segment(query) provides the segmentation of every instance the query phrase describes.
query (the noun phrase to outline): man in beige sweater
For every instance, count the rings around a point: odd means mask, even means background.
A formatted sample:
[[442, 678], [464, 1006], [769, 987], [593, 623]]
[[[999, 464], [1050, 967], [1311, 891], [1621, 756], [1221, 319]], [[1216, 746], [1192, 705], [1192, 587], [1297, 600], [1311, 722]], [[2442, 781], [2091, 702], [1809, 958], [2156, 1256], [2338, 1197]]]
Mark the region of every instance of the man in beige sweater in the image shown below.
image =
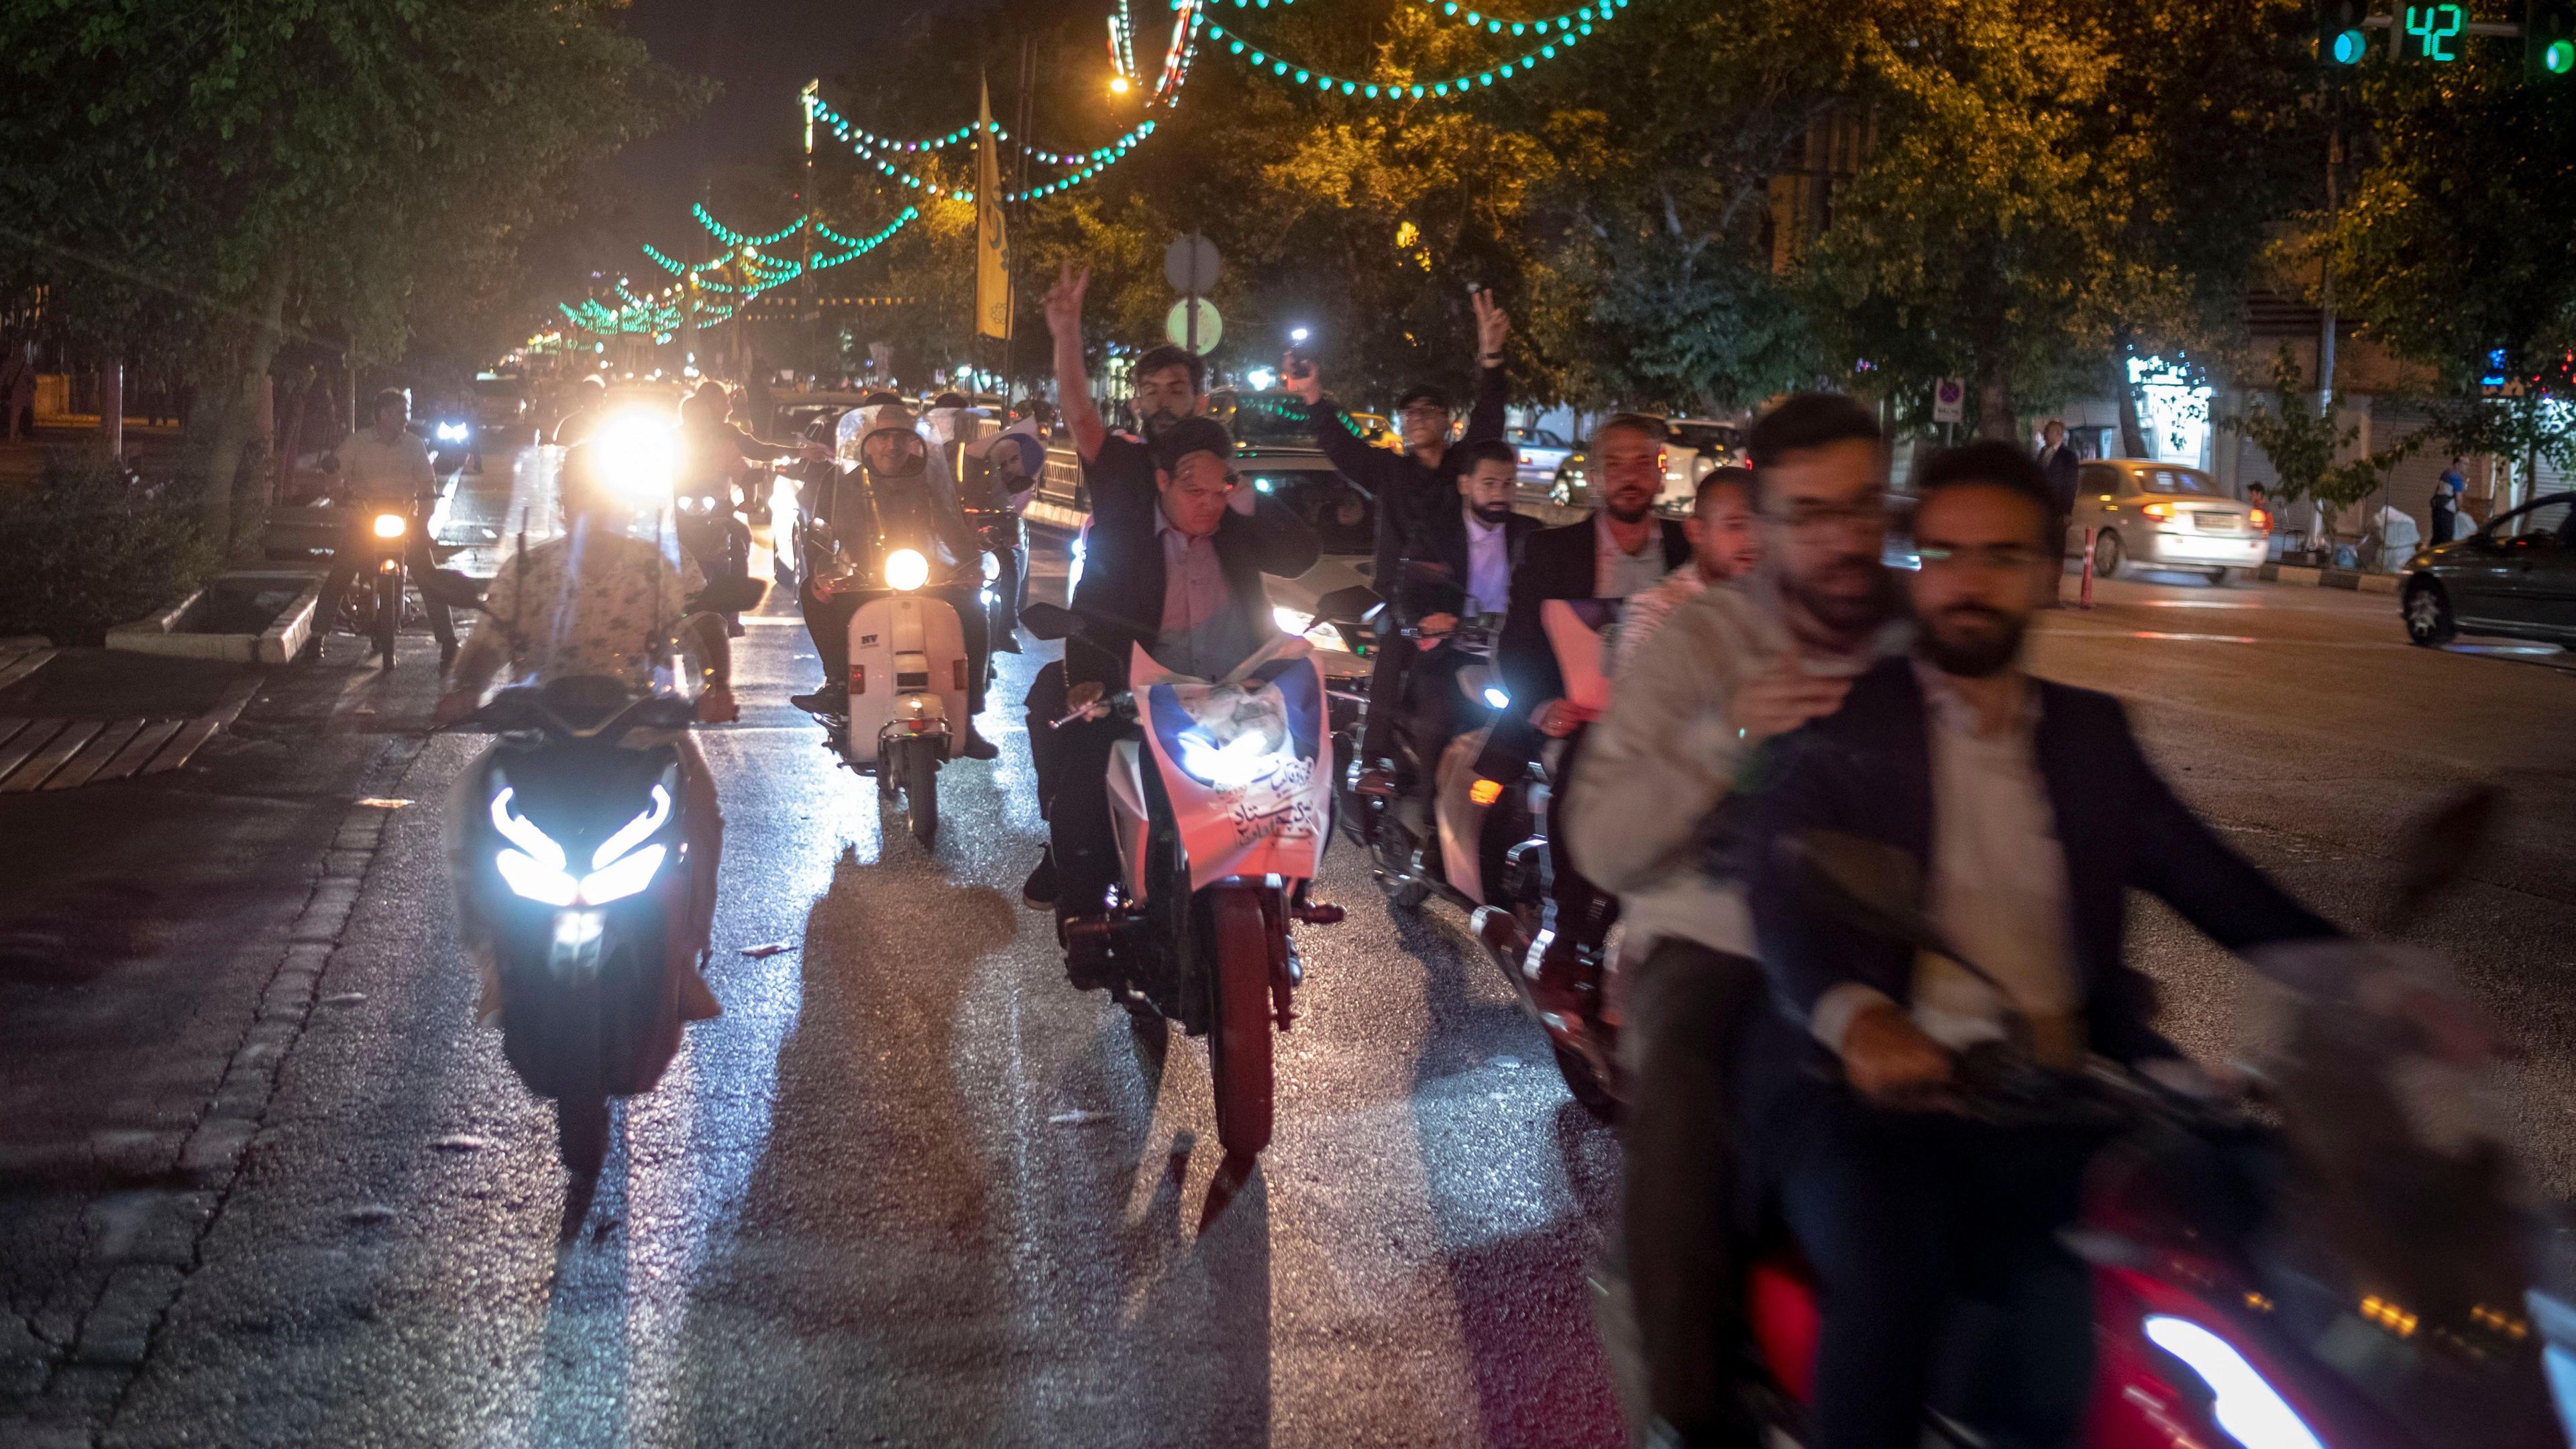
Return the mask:
[[1881, 653], [1902, 648], [1906, 632], [1881, 562], [1888, 455], [1871, 413], [1843, 396], [1797, 395], [1757, 420], [1749, 439], [1764, 562], [1752, 577], [1710, 587], [1676, 609], [1627, 664], [1578, 770], [1566, 827], [1575, 853], [1600, 887], [1619, 893], [1630, 939], [1646, 948], [1628, 995], [1621, 1049], [1630, 1089], [1625, 1131], [1627, 1256], [1654, 1414], [1679, 1443], [1758, 1443], [1732, 1389], [1728, 1365], [1743, 1335], [1728, 1230], [1734, 1180], [1733, 1077], [1746, 1026], [1763, 1007], [1763, 982], [1741, 886], [1703, 870], [1705, 830], [1735, 787], [1737, 769], [1762, 740], [1838, 708], [1851, 679]]

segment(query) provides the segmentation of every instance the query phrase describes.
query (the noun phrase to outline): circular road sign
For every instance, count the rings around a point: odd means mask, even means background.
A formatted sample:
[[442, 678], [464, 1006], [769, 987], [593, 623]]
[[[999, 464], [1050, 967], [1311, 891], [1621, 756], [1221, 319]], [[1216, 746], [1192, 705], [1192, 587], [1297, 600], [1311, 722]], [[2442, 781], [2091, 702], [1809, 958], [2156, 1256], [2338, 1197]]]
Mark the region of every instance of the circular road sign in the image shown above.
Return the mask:
[[1166, 249], [1166, 278], [1172, 289], [1187, 294], [1204, 294], [1212, 289], [1220, 275], [1221, 261], [1217, 247], [1202, 234], [1192, 233], [1176, 238]]
[[1197, 308], [1195, 352], [1203, 356], [1212, 351], [1222, 336], [1222, 321], [1215, 305], [1203, 297], [1176, 302], [1167, 314], [1166, 333], [1168, 340], [1176, 345], [1191, 346], [1189, 308]]

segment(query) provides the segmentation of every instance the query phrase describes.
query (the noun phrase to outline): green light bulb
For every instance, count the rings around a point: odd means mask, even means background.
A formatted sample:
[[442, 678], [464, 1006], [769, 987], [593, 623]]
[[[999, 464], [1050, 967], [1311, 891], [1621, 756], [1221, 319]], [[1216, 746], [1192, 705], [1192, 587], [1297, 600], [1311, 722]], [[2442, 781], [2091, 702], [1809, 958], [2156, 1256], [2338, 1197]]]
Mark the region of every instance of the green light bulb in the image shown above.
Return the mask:
[[2548, 73], [2554, 75], [2565, 75], [2576, 69], [2576, 41], [2561, 39], [2549, 44], [2542, 53], [2542, 68]]

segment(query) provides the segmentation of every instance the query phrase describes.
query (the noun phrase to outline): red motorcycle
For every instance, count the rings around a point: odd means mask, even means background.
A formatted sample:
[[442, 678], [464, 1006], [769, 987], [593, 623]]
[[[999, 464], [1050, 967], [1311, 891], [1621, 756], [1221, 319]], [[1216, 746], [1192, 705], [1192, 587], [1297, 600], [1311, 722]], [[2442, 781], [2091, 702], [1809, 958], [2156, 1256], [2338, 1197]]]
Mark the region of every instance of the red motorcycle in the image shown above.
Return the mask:
[[[2098, 1132], [2107, 1144], [2090, 1168], [2080, 1222], [2065, 1238], [2090, 1268], [2096, 1354], [2081, 1440], [2088, 1449], [2537, 1449], [2568, 1444], [2562, 1406], [2576, 1402], [2576, 1275], [2542, 1262], [2564, 1233], [2521, 1197], [2510, 1154], [2492, 1137], [2429, 1130], [2427, 1083], [2440, 1078], [2411, 1023], [2318, 997], [2297, 1002], [2286, 1050], [2264, 1064], [2252, 1104], [2177, 1090], [2105, 1066], [2081, 1073], [2044, 1070], [2008, 1046], [1971, 1051], [1949, 1108], [2010, 1130]], [[1744, 1300], [1754, 1353], [1743, 1385], [1753, 1410], [1780, 1438], [1805, 1442], [1821, 1317], [1815, 1284], [1793, 1248], [1776, 1236], [1750, 1267]], [[1819, 909], [1957, 961], [1872, 846], [1832, 836], [1797, 841]], [[2453, 808], [2451, 823], [2421, 829], [2401, 901], [2417, 901], [2472, 852], [2456, 845], [2487, 808], [2474, 800]], [[1935, 1384], [1974, 1382], [1979, 1305], [1967, 1303], [1945, 1345]], [[1927, 1406], [1927, 1440], [1968, 1447], [1992, 1442], [1937, 1401]], [[2356, 965], [2401, 959], [2384, 948], [2348, 944]]]

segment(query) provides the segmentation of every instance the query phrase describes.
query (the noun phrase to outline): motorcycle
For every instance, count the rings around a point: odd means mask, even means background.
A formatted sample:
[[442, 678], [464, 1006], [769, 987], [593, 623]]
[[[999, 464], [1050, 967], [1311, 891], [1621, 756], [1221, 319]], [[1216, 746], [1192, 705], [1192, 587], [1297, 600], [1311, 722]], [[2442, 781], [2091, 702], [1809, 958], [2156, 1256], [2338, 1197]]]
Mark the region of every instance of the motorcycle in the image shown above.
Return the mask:
[[355, 575], [345, 602], [351, 630], [370, 642], [383, 670], [394, 667], [396, 637], [405, 614], [408, 583], [407, 568], [411, 530], [417, 523], [409, 512], [389, 506], [360, 510], [358, 550], [364, 565]]
[[[561, 1158], [578, 1183], [595, 1179], [608, 1145], [608, 1100], [651, 1090], [678, 1047], [681, 1028], [672, 973], [696, 969], [686, 942], [698, 903], [688, 858], [687, 808], [673, 745], [630, 743], [638, 732], [686, 730], [694, 725], [694, 702], [672, 694], [637, 694], [613, 676], [570, 676], [504, 687], [456, 727], [493, 734], [497, 743], [456, 797], [473, 805], [456, 836], [457, 889], [487, 926], [500, 989], [504, 1055], [532, 1094], [554, 1100]], [[766, 590], [753, 580], [712, 583], [687, 605], [690, 615], [754, 608]], [[482, 609], [479, 586], [443, 569], [425, 586], [456, 607]]]
[[[1292, 992], [1303, 978], [1292, 925], [1337, 923], [1343, 912], [1305, 899], [1329, 839], [1333, 756], [1320, 672], [1302, 639], [1281, 637], [1221, 682], [1169, 674], [1139, 645], [1128, 642], [1131, 689], [1092, 707], [1135, 726], [1135, 736], [1115, 744], [1108, 768], [1108, 792], [1121, 876], [1101, 910], [1069, 918], [1062, 935], [1076, 978], [1098, 981], [1137, 1018], [1178, 1021], [1187, 1034], [1208, 1036], [1219, 1140], [1229, 1162], [1249, 1162], [1271, 1141], [1275, 1098], [1271, 1031], [1290, 1029]], [[1031, 604], [1021, 620], [1038, 639], [1079, 636], [1101, 648], [1114, 647], [1119, 632], [1052, 604]], [[1057, 725], [1095, 716], [1080, 709]]]
[[[2078, 1072], [2036, 1066], [2015, 1033], [1966, 1054], [1948, 1108], [2014, 1131], [2098, 1136], [2079, 1223], [2062, 1237], [2088, 1265], [2097, 1352], [2080, 1441], [2093, 1449], [2235, 1444], [2248, 1449], [2537, 1449], [2567, 1442], [2558, 1417], [2576, 1406], [2576, 1322], [2562, 1230], [2520, 1199], [2520, 1183], [2499, 1140], [2457, 1128], [2459, 1089], [2425, 1053], [2413, 1022], [2319, 996], [2293, 1001], [2287, 1051], [2256, 1067], [2254, 1103], [2173, 1087], [2099, 1063]], [[1805, 1441], [1821, 1315], [1815, 1284], [1795, 1252], [1775, 1237], [1748, 1270], [1744, 1300], [1753, 1349], [1741, 1380], [1747, 1403], [1781, 1440]], [[1821, 834], [1792, 842], [1815, 909], [1954, 961], [1979, 978], [1921, 914], [1919, 870], [1878, 844]], [[1974, 1380], [1984, 1304], [1965, 1304], [1934, 1381], [1958, 1391]], [[2438, 855], [2424, 841], [2459, 842], [2460, 832], [2437, 825], [2415, 832], [2416, 882], [2445, 878], [2475, 851]], [[1946, 1444], [1984, 1443], [1955, 1401], [1927, 1405], [1928, 1427]], [[2345, 969], [2405, 959], [2383, 948], [2336, 943]]]
[[431, 421], [429, 432], [434, 467], [442, 472], [464, 467], [478, 454], [475, 444], [475, 424], [471, 419], [460, 416], [440, 416]]
[[957, 561], [943, 538], [928, 491], [914, 479], [875, 476], [865, 465], [842, 465], [826, 539], [808, 541], [808, 586], [817, 602], [850, 601], [845, 712], [837, 720], [825, 714], [827, 742], [854, 771], [876, 776], [881, 800], [890, 805], [901, 796], [911, 832], [925, 848], [934, 846], [938, 826], [937, 773], [958, 754], [969, 716], [971, 662], [961, 618], [952, 602], [931, 590], [982, 587], [981, 552]]
[[[1395, 755], [1392, 773], [1353, 758], [1343, 779], [1342, 826], [1369, 855], [1373, 878], [1396, 908], [1413, 912], [1434, 896], [1468, 913], [1471, 928], [1543, 1031], [1571, 1096], [1597, 1115], [1609, 1117], [1617, 1108], [1614, 1033], [1594, 992], [1582, 1021], [1568, 1022], [1541, 1008], [1532, 991], [1526, 964], [1546, 945], [1542, 930], [1547, 886], [1549, 785], [1541, 763], [1488, 758], [1492, 725], [1512, 701], [1492, 662], [1501, 620], [1491, 615], [1460, 624], [1447, 643], [1477, 657], [1454, 676], [1466, 707], [1454, 718], [1473, 727], [1444, 740], [1416, 740], [1409, 709], [1386, 734]], [[1319, 618], [1352, 635], [1374, 635], [1373, 648], [1415, 648], [1424, 636], [1418, 626], [1400, 625], [1374, 592], [1355, 587], [1319, 599]], [[1356, 717], [1344, 739], [1346, 750], [1364, 725], [1367, 700], [1355, 693]], [[1416, 575], [1455, 588], [1444, 575]]]

